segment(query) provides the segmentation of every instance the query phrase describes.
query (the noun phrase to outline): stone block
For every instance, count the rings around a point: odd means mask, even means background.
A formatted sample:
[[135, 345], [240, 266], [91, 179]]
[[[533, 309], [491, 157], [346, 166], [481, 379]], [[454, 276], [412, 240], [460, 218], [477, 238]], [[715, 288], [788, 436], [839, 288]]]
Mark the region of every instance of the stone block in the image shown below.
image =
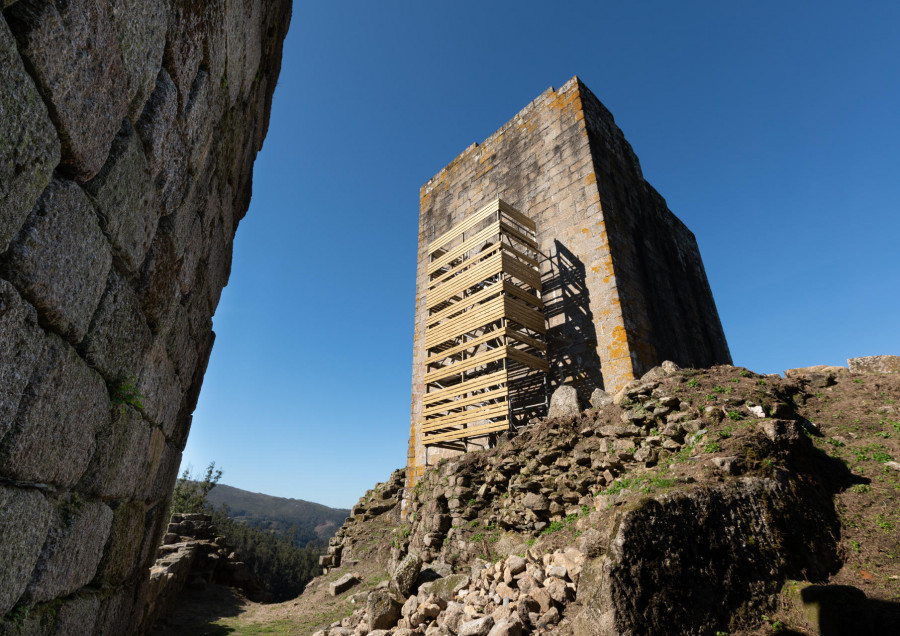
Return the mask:
[[91, 636], [94, 632], [94, 627], [101, 602], [101, 595], [94, 593], [79, 593], [63, 601], [58, 607], [54, 636]]
[[187, 151], [177, 115], [178, 111], [178, 90], [165, 69], [160, 69], [154, 89], [140, 118], [135, 124], [135, 128], [143, 143], [150, 170], [158, 190], [166, 214], [171, 213], [183, 200], [187, 184], [186, 155]]
[[41, 193], [49, 182], [53, 171], [60, 160], [60, 144], [46, 107], [24, 66], [17, 49], [15, 40], [4, 19], [0, 17], [0, 109], [3, 115], [0, 119], [0, 253], [4, 252], [25, 221]]
[[111, 411], [112, 417], [110, 426], [102, 428], [96, 436], [96, 449], [79, 484], [79, 491], [105, 499], [143, 498], [147, 490], [148, 472], [156, 469], [162, 451], [161, 432], [145, 423], [138, 411], [128, 405], [115, 405]]
[[174, 366], [168, 358], [164, 338], [158, 338], [153, 344], [144, 360], [142, 370], [138, 380], [138, 389], [143, 397], [143, 412], [150, 422], [161, 427], [163, 432], [167, 437], [171, 437], [174, 431], [176, 419], [182, 402], [182, 392], [178, 378], [175, 372]]
[[91, 581], [94, 577], [103, 554], [103, 549], [109, 534], [114, 512], [105, 504], [70, 501], [58, 504], [53, 516], [49, 533], [26, 591], [30, 599], [40, 602], [71, 594]]
[[141, 310], [138, 297], [129, 284], [116, 270], [111, 269], [107, 287], [91, 323], [90, 327], [79, 348], [85, 359], [101, 373], [111, 386], [122, 381], [137, 377], [141, 362], [152, 342], [152, 333]]
[[140, 267], [155, 235], [162, 209], [141, 142], [129, 121], [125, 120], [113, 143], [108, 160], [98, 174], [83, 187], [96, 206], [101, 227], [112, 243], [115, 255], [129, 272], [136, 272]]
[[118, 506], [114, 511], [108, 540], [94, 580], [96, 585], [109, 584], [117, 585], [124, 582], [134, 571], [138, 565], [138, 557], [144, 535], [145, 517], [145, 505], [141, 502], [130, 502]]
[[3, 267], [9, 279], [37, 309], [43, 322], [72, 342], [77, 343], [83, 338], [102, 294], [112, 259], [110, 248], [98, 224], [92, 205], [80, 187], [71, 181], [54, 179], [41, 196], [19, 235], [8, 251]]
[[187, 313], [182, 305], [178, 304], [175, 308], [172, 323], [166, 336], [166, 351], [175, 368], [178, 375], [182, 390], [185, 391], [189, 388], [198, 359], [197, 352], [197, 346], [191, 335]]
[[26, 395], [22, 399], [16, 420], [0, 446], [0, 474], [16, 479], [54, 484], [65, 487], [74, 485], [85, 471], [95, 447], [95, 433], [108, 425], [110, 415], [109, 398], [106, 387], [101, 377], [80, 358], [71, 347], [52, 334], [46, 340], [43, 354]]
[[329, 592], [331, 596], [336, 596], [341, 594], [360, 582], [359, 578], [349, 573], [342, 576], [329, 584]]
[[244, 46], [244, 40], [245, 20], [250, 10], [251, 0], [226, 0], [226, 19], [225, 23], [227, 51], [227, 86], [231, 105], [235, 105], [243, 87], [246, 50]]
[[62, 160], [60, 167], [71, 177], [83, 182], [92, 178], [104, 164], [112, 141], [118, 131], [127, 108], [126, 78], [119, 46], [104, 3], [99, 0], [69, 0], [65, 3], [36, 0], [21, 0], [7, 10], [6, 15], [18, 42], [20, 52], [26, 61], [55, 123], [62, 143]]
[[136, 622], [134, 615], [136, 610], [131, 588], [128, 586], [124, 586], [108, 597], [102, 602], [97, 616], [95, 633], [104, 635], [123, 634], [130, 634], [136, 632], [135, 628]]
[[197, 75], [204, 56], [203, 39], [206, 31], [203, 24], [204, 12], [196, 3], [180, 0], [176, 0], [170, 3], [166, 40], [163, 62], [178, 92], [179, 113], [183, 114], [187, 109], [192, 85]]
[[29, 577], [37, 562], [50, 525], [51, 513], [51, 506], [43, 495], [36, 490], [0, 486], [0, 561], [3, 565], [0, 569], [0, 617], [9, 611], [17, 602], [25, 590]]
[[551, 397], [548, 413], [548, 417], [558, 417], [577, 416], [581, 411], [577, 391], [574, 387], [565, 385], [556, 388]]
[[36, 367], [43, 349], [44, 334], [37, 325], [36, 313], [30, 305], [23, 301], [13, 286], [7, 281], [0, 279], [0, 388], [0, 440], [2, 440], [12, 423], [32, 373]]
[[173, 444], [166, 443], [163, 448], [160, 461], [153, 482], [150, 492], [150, 499], [157, 501], [164, 500], [170, 497], [174, 486], [177, 475], [177, 471], [181, 460], [181, 453]]
[[109, 0], [111, 18], [121, 52], [127, 85], [128, 115], [133, 120], [139, 116], [154, 87], [158, 71], [161, 67], [166, 36], [168, 17], [167, 3], [163, 0]]

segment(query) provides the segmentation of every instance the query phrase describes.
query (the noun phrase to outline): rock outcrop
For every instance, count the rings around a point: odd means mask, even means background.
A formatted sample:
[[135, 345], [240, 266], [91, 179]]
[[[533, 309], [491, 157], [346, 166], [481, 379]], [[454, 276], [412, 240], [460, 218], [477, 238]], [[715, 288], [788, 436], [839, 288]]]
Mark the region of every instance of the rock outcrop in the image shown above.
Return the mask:
[[[622, 634], [716, 633], [755, 634], [768, 615], [823, 633], [881, 633], [894, 622], [900, 606], [887, 601], [900, 593], [900, 567], [881, 556], [897, 550], [898, 510], [882, 503], [900, 486], [900, 474], [892, 467], [898, 455], [900, 376], [829, 371], [825, 387], [820, 369], [807, 370], [786, 380], [728, 366], [699, 371], [666, 365], [627, 385], [611, 399], [600, 395], [599, 407], [568, 416], [545, 419], [502, 441], [497, 448], [469, 453], [429, 468], [409, 495], [407, 520], [386, 533], [397, 507], [377, 515], [366, 512], [390, 489], [382, 486], [366, 495], [334, 539], [335, 552], [366, 554], [366, 562], [333, 563], [335, 569], [306, 588], [314, 591], [354, 566], [376, 591], [347, 591], [357, 609], [322, 629], [319, 636], [432, 636], [544, 634], [587, 636]], [[854, 614], [867, 617], [861, 632], [834, 631], [834, 613], [812, 607], [839, 590], [856, 599]], [[878, 585], [865, 592], [849, 585], [870, 580]], [[411, 586], [409, 573], [419, 570]]]
[[210, 321], [230, 272], [233, 233], [249, 204], [253, 161], [263, 142], [291, 10], [290, 0], [208, 0], [200, 3], [183, 0], [3, 0], [0, 21], [0, 562], [0, 632], [36, 634], [135, 634], [146, 595], [146, 575], [165, 527], [167, 506], [214, 338]]

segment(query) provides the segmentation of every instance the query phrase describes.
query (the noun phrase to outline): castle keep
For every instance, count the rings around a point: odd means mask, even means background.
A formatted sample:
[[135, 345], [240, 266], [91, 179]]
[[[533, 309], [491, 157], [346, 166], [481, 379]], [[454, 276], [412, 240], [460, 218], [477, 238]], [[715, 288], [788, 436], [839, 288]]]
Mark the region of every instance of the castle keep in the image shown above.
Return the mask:
[[[489, 443], [489, 436], [514, 421], [513, 404], [506, 396], [514, 379], [481, 388], [476, 381], [500, 372], [492, 367], [505, 355], [535, 370], [546, 370], [549, 388], [570, 383], [586, 398], [597, 387], [613, 392], [667, 358], [683, 366], [705, 367], [732, 361], [694, 236], [668, 208], [664, 199], [644, 180], [638, 160], [611, 114], [577, 77], [557, 90], [548, 89], [483, 143], [472, 145], [421, 188], [411, 414], [407, 480], [410, 486], [436, 458]], [[489, 231], [491, 206], [517, 214], [507, 226], [520, 236], [512, 241]], [[488, 262], [496, 250], [514, 269], [465, 264]], [[543, 313], [543, 324], [526, 324], [525, 310]], [[528, 278], [532, 260], [539, 279]], [[484, 308], [492, 297], [496, 304], [493, 313]], [[440, 384], [452, 376], [454, 385]]]

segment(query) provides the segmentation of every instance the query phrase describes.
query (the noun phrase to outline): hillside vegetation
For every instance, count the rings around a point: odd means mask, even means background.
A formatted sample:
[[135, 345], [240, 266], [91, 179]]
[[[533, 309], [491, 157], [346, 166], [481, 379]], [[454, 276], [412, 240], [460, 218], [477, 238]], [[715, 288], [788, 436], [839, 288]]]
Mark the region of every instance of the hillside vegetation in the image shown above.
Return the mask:
[[223, 484], [218, 484], [207, 495], [207, 503], [218, 511], [224, 505], [228, 516], [235, 521], [256, 529], [273, 534], [292, 543], [297, 547], [302, 548], [310, 544], [324, 545], [351, 512], [346, 509], [336, 509], [319, 504], [297, 499], [277, 497], [265, 494], [246, 491]]

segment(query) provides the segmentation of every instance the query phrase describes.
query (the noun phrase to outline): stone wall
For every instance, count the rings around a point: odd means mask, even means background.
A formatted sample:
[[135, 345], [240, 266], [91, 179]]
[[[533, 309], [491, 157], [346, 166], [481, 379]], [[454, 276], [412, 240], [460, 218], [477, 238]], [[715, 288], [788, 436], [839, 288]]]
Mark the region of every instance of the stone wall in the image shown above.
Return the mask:
[[610, 113], [576, 77], [557, 90], [548, 89], [483, 143], [472, 145], [421, 188], [410, 442], [408, 454], [409, 480], [411, 484], [426, 464], [418, 428], [421, 423], [425, 350], [424, 346], [427, 246], [432, 240], [498, 196], [536, 222], [539, 243], [545, 256], [543, 289], [552, 384], [575, 384], [585, 401], [596, 387], [614, 392], [667, 358], [683, 366], [703, 367], [730, 362], [730, 355], [693, 234], [669, 211], [663, 198], [644, 180], [638, 160]]
[[214, 339], [210, 321], [230, 272], [233, 233], [249, 204], [253, 161], [263, 142], [291, 9], [290, 0], [56, 0], [0, 0], [0, 439], [0, 631], [48, 634], [132, 634], [142, 606], [150, 567], [166, 523], [167, 506]]

